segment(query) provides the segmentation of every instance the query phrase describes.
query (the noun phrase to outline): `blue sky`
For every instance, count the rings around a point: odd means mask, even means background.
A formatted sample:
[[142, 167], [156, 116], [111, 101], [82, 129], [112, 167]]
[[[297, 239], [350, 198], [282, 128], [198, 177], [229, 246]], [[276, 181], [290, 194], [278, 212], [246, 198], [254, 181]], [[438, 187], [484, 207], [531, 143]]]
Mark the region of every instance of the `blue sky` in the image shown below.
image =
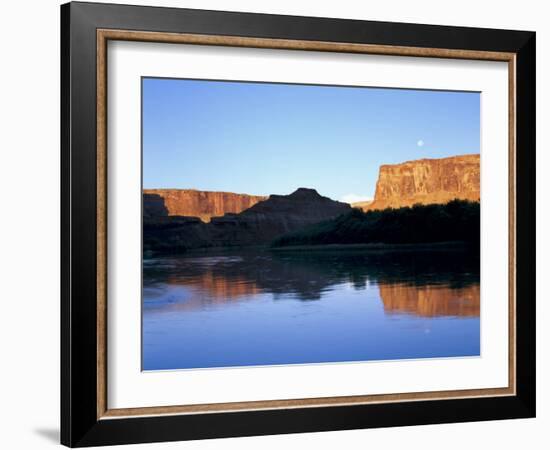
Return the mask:
[[369, 198], [374, 195], [379, 165], [423, 158], [435, 158], [470, 153], [480, 153], [480, 94], [476, 93], [258, 83], [143, 78], [143, 188], [185, 188], [255, 194], [289, 194], [299, 187], [315, 188], [319, 193], [337, 200], [352, 201]]

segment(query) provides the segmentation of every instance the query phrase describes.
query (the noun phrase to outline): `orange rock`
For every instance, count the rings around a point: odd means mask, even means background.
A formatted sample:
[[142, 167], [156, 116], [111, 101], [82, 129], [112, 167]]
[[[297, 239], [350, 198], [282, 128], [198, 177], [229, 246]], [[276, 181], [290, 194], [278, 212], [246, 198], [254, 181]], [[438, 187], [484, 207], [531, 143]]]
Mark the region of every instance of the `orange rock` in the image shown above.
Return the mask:
[[365, 210], [383, 209], [390, 207], [397, 208], [417, 204], [441, 204], [456, 199], [475, 201], [480, 201], [480, 154], [470, 154], [437, 159], [422, 159], [391, 165], [384, 165], [380, 167], [374, 200], [370, 205], [357, 205]]
[[143, 191], [144, 205], [144, 216], [183, 216], [198, 217], [204, 222], [210, 222], [211, 217], [220, 217], [227, 213], [239, 213], [264, 200], [268, 197], [243, 194], [239, 194], [227, 192], [220, 192], [202, 191], [191, 189], [147, 189]]

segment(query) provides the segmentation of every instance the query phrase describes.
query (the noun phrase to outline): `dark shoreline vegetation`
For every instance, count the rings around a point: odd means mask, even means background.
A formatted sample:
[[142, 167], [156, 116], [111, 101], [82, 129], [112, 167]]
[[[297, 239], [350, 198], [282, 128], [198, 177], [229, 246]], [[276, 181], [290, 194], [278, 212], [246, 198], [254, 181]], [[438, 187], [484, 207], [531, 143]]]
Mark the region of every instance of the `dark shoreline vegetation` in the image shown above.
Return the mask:
[[364, 211], [357, 209], [333, 219], [309, 226], [301, 230], [283, 235], [273, 241], [271, 246], [275, 248], [293, 246], [311, 246], [341, 244], [419, 244], [456, 241], [460, 241], [472, 247], [479, 247], [480, 237], [480, 203], [463, 200], [452, 200], [446, 204], [416, 205], [409, 207], [362, 212]]
[[460, 247], [479, 248], [480, 232], [480, 202], [454, 199], [446, 204], [415, 205], [411, 207], [392, 208], [364, 212], [359, 209], [353, 209], [332, 219], [319, 222], [279, 236], [274, 239], [241, 245], [213, 242], [207, 239], [203, 229], [208, 226], [195, 217], [167, 217], [144, 221], [143, 232], [143, 253], [148, 256], [156, 254], [179, 254], [191, 251], [207, 251], [243, 248], [270, 248], [278, 251], [287, 250], [338, 249], [380, 251], [396, 249], [420, 250], [423, 246]]
[[470, 245], [463, 241], [442, 241], [444, 242], [421, 243], [401, 243], [397, 244], [375, 243], [330, 244], [323, 244], [276, 246], [271, 245], [267, 250], [281, 253], [285, 252], [316, 251], [328, 252], [333, 251], [343, 252], [366, 251], [370, 253], [382, 253], [396, 251], [400, 253], [411, 252], [445, 252], [457, 250], [462, 250]]

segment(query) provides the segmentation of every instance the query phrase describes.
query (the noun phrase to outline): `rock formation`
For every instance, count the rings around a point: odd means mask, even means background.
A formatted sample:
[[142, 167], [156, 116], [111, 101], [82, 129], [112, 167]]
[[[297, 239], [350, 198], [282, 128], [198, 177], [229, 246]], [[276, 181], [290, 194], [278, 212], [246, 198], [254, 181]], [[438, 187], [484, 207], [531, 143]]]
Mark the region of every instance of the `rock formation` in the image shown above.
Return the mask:
[[221, 239], [220, 245], [231, 245], [231, 242], [238, 242], [242, 244], [268, 242], [278, 236], [324, 220], [331, 219], [352, 210], [348, 204], [335, 201], [319, 195], [315, 189], [300, 188], [289, 195], [272, 195], [266, 200], [255, 205], [239, 214], [227, 214], [222, 217], [212, 219], [213, 228], [228, 230], [233, 230], [236, 234], [230, 237], [225, 231], [220, 235], [214, 233], [214, 239]]
[[265, 200], [268, 197], [244, 194], [240, 194], [225, 192], [214, 192], [189, 189], [148, 189], [143, 191], [143, 207], [144, 217], [173, 216], [180, 216], [197, 217], [205, 222], [209, 222], [212, 217], [218, 217], [228, 213], [239, 213], [261, 201]]
[[367, 201], [362, 201], [351, 203], [351, 205], [353, 208], [357, 208], [365, 210], [367, 210], [369, 207], [373, 202], [373, 200], [369, 200]]
[[417, 204], [441, 204], [456, 199], [475, 201], [480, 201], [480, 154], [472, 154], [435, 159], [422, 159], [391, 165], [384, 165], [380, 166], [374, 201], [370, 205], [362, 206], [364, 210], [384, 209], [390, 207], [395, 208]]
[[301, 188], [289, 195], [272, 195], [266, 200], [260, 202], [237, 214], [229, 213], [221, 217], [212, 217], [208, 224], [194, 218], [176, 216], [154, 217], [144, 216], [144, 250], [156, 250], [179, 251], [192, 248], [257, 245], [266, 244], [281, 235], [321, 221], [331, 219], [353, 210], [349, 204], [335, 201], [320, 195], [313, 189]]

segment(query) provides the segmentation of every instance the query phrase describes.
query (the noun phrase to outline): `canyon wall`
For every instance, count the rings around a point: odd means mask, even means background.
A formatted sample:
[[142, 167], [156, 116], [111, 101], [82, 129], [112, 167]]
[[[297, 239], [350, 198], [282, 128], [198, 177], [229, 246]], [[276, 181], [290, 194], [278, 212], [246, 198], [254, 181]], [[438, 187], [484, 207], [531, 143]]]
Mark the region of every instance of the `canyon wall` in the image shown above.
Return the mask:
[[219, 246], [234, 245], [249, 245], [255, 243], [266, 243], [283, 234], [291, 232], [322, 221], [332, 219], [338, 216], [352, 211], [350, 205], [346, 203], [335, 201], [327, 197], [321, 196], [315, 189], [305, 188], [300, 188], [288, 195], [271, 195], [268, 200], [259, 203], [239, 214], [228, 214], [222, 217], [213, 218], [211, 223], [212, 229], [217, 231], [211, 233], [212, 238]]
[[229, 213], [239, 213], [268, 198], [267, 197], [225, 192], [218, 192], [202, 191], [190, 189], [147, 189], [143, 191], [143, 209], [144, 217], [173, 216], [179, 216], [198, 217], [204, 222], [210, 222], [212, 217], [219, 217]]
[[370, 206], [373, 202], [373, 200], [368, 200], [366, 201], [362, 201], [350, 203], [353, 208], [357, 208], [365, 210], [365, 211], [369, 209]]
[[480, 154], [472, 154], [435, 159], [423, 159], [390, 165], [384, 165], [380, 166], [374, 201], [370, 204], [361, 208], [367, 210], [382, 209], [390, 207], [395, 208], [406, 206], [411, 206], [417, 203], [424, 204], [441, 204], [456, 199], [475, 201], [480, 201]]
[[[264, 201], [259, 202], [239, 213], [227, 213], [220, 217], [212, 216], [208, 224], [198, 219], [198, 211], [193, 212], [194, 217], [185, 217], [177, 215], [158, 215], [144, 216], [143, 228], [144, 250], [159, 251], [180, 251], [193, 248], [239, 246], [267, 244], [280, 235], [353, 211], [349, 204], [335, 201], [320, 195], [314, 189], [300, 188], [288, 195], [272, 195]], [[154, 211], [158, 212], [158, 198], [146, 201]], [[145, 195], [159, 195], [149, 193]]]

